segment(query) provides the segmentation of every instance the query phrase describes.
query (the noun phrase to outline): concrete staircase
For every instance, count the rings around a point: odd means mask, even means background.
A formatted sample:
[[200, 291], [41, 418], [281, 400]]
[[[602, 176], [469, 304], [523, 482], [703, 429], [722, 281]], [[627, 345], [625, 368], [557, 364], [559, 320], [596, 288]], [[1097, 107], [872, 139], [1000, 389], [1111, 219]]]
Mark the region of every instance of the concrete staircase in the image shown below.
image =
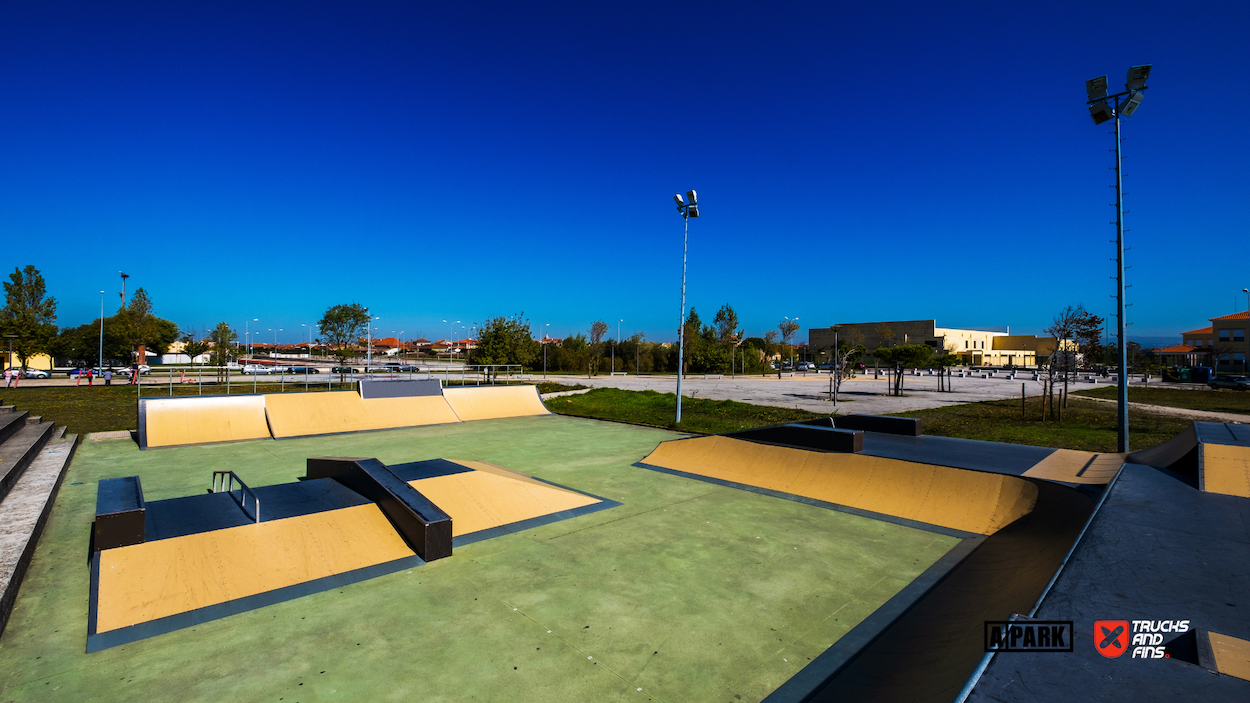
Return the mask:
[[4, 629], [17, 597], [18, 591], [77, 444], [77, 435], [65, 435], [65, 429], [16, 409], [12, 406], [1, 406], [0, 411], [0, 590], [0, 634]]

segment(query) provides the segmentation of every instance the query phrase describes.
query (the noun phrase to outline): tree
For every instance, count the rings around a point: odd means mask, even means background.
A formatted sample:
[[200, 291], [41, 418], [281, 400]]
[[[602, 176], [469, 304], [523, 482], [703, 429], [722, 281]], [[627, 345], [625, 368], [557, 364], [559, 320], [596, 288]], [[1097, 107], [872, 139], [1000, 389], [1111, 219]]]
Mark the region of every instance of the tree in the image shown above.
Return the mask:
[[57, 334], [55, 323], [57, 301], [52, 297], [45, 297], [46, 285], [41, 273], [32, 265], [28, 265], [23, 269], [16, 268], [9, 277], [11, 282], [5, 282], [6, 305], [0, 312], [0, 327], [5, 335], [14, 335], [13, 348], [19, 359], [19, 366], [25, 368], [30, 357], [36, 354], [50, 351]]
[[[799, 329], [797, 322], [786, 318], [778, 324], [778, 329], [781, 335], [784, 354], [784, 347], [789, 345], [792, 338]], [[779, 362], [778, 367], [778, 378], [781, 379], [781, 365]]]
[[[593, 322], [589, 332], [590, 348], [594, 363], [594, 370], [597, 371], [599, 359], [602, 355], [602, 340], [604, 335], [608, 329], [608, 325], [603, 320], [597, 320]], [[588, 366], [588, 378], [591, 374], [591, 370]]]
[[854, 365], [866, 351], [863, 345], [863, 334], [857, 329], [852, 329], [845, 340], [839, 339], [837, 348], [832, 355], [834, 367], [830, 369], [830, 400], [840, 391], [841, 381], [854, 377], [855, 373]]
[[[522, 317], [523, 313], [512, 317], [501, 316], [490, 319], [479, 325], [480, 333], [475, 354], [479, 363], [486, 365], [519, 364], [523, 366], [531, 362], [538, 353], [537, 344], [532, 337], [530, 322]], [[492, 382], [497, 375], [497, 369], [492, 372]]]
[[[357, 303], [337, 305], [328, 309], [318, 324], [322, 338], [333, 350], [342, 367], [347, 364], [350, 348], [354, 350], [354, 346], [368, 327], [370, 320], [368, 309]], [[340, 380], [344, 380], [343, 371]]]
[[1087, 366], [1101, 356], [1103, 346], [1101, 342], [1105, 320], [1087, 311], [1083, 312], [1076, 320], [1073, 328], [1072, 337], [1077, 345], [1077, 352], [1082, 358], [1083, 363]]
[[210, 358], [210, 363], [218, 368], [218, 382], [224, 381], [224, 374], [228, 373], [227, 366], [231, 361], [237, 358], [239, 350], [236, 345], [238, 338], [237, 333], [225, 322], [221, 322], [208, 334], [212, 352]]
[[[1044, 391], [1043, 414], [1045, 418], [1049, 406], [1049, 415], [1053, 420], [1056, 414], [1054, 400], [1054, 377], [1057, 369], [1064, 369], [1064, 398], [1066, 398], [1068, 379], [1071, 373], [1074, 359], [1068, 341], [1074, 338], [1082, 324], [1087, 324], [1088, 313], [1080, 303], [1075, 306], [1067, 305], [1043, 332], [1055, 338], [1056, 343], [1046, 365], [1047, 371], [1046, 378], [1042, 379]], [[1062, 407], [1058, 414], [1058, 419], [1062, 421]]]
[[210, 349], [210, 345], [205, 341], [199, 338], [199, 335], [192, 331], [186, 333], [180, 340], [183, 344], [183, 352], [188, 355], [190, 362], [194, 363], [195, 357], [199, 356]]
[[902, 372], [903, 367], [922, 367], [927, 365], [933, 354], [933, 348], [923, 344], [903, 345], [892, 347], [879, 347], [873, 351], [873, 356], [877, 359], [891, 365], [894, 371], [894, 377], [892, 385], [892, 395], [902, 396], [904, 374]]
[[730, 344], [736, 342], [741, 335], [738, 318], [735, 309], [727, 303], [719, 309], [714, 318], [713, 325], [715, 327], [718, 341], [722, 344]]

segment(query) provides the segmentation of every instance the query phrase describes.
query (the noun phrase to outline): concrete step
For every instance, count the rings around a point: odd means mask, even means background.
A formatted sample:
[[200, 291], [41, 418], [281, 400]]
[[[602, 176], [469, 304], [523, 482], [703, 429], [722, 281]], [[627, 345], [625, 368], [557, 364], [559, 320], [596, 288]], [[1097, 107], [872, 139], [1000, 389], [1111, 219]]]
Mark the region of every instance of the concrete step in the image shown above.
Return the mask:
[[26, 418], [26, 424], [0, 445], [0, 501], [4, 498], [51, 437], [55, 428], [52, 423], [43, 423]]
[[[0, 634], [4, 630], [15, 603], [21, 583], [32, 559], [41, 534], [77, 445], [77, 435], [70, 434], [60, 441], [48, 442], [33, 460], [0, 503]], [[49, 427], [48, 436], [54, 434]]]
[[0, 444], [2, 444], [14, 434], [25, 426], [28, 413], [24, 411], [22, 412], [9, 412], [0, 414]]

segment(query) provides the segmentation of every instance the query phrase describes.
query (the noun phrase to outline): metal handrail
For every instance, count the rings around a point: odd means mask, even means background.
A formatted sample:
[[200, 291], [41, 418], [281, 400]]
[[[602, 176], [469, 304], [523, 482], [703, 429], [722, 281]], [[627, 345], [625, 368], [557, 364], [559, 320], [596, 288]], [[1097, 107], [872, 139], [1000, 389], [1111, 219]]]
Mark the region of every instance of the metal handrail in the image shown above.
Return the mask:
[[[246, 516], [246, 496], [250, 495], [253, 501], [254, 509], [254, 522], [258, 524], [261, 520], [259, 511], [260, 503], [258, 496], [232, 471], [214, 471], [212, 493], [226, 492], [237, 503]], [[234, 485], [236, 481], [240, 488], [238, 498], [234, 494]]]

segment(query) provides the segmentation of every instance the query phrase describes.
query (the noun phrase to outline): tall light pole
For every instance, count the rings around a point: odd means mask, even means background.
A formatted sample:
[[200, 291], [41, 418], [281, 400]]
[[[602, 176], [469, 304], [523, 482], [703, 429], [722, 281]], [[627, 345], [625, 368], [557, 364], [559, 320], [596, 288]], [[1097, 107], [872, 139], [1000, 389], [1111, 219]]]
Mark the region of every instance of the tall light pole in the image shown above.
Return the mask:
[[459, 324], [461, 321], [450, 322], [444, 319], [443, 322], [449, 324], [448, 350], [449, 352], [449, 366], [454, 360], [454, 344], [452, 338], [454, 335], [454, 324]]
[[689, 190], [686, 195], [689, 202], [684, 202], [681, 194], [673, 195], [677, 209], [682, 216], [684, 224], [681, 299], [679, 313], [679, 350], [677, 384], [676, 413], [675, 424], [679, 424], [681, 420], [681, 406], [684, 359], [684, 315], [688, 245], [688, 218], [699, 216], [696, 190]]
[[125, 293], [126, 279], [130, 276], [123, 272], [119, 271], [120, 276], [122, 280], [122, 290], [120, 294], [121, 300], [121, 306], [123, 309], [126, 305]]
[[374, 328], [373, 321], [380, 320], [380, 315], [371, 319], [367, 325], [367, 349], [366, 372], [367, 374], [371, 366], [372, 336]]
[[543, 340], [542, 344], [543, 348], [544, 380], [547, 380], [547, 346], [549, 339], [549, 329], [550, 323], [545, 323], [543, 326]]
[[611, 372], [614, 373], [615, 372], [614, 365], [614, 356], [615, 348], [619, 345], [620, 333], [620, 326], [623, 321], [621, 318], [618, 322], [618, 333], [613, 345], [611, 367]]
[[104, 322], [104, 297], [105, 291], [100, 291], [101, 297], [101, 306], [100, 329], [99, 352], [98, 364], [102, 369], [103, 365], [103, 350]]
[[1125, 283], [1122, 173], [1121, 169], [1120, 124], [1121, 118], [1131, 116], [1136, 110], [1144, 97], [1145, 84], [1151, 70], [1151, 65], [1132, 66], [1127, 73], [1125, 91], [1111, 96], [1107, 95], [1107, 76], [1086, 80], [1087, 104], [1090, 114], [1096, 125], [1114, 119], [1115, 153], [1116, 232], [1117, 298], [1118, 362], [1118, 452], [1125, 453], [1129, 452], [1127, 350], [1125, 310]]
[[252, 344], [250, 336], [250, 321], [258, 321], [258, 318], [254, 318], [249, 321], [245, 321], [245, 340], [247, 344], [248, 348], [248, 356], [251, 357], [253, 352], [252, 351]]

